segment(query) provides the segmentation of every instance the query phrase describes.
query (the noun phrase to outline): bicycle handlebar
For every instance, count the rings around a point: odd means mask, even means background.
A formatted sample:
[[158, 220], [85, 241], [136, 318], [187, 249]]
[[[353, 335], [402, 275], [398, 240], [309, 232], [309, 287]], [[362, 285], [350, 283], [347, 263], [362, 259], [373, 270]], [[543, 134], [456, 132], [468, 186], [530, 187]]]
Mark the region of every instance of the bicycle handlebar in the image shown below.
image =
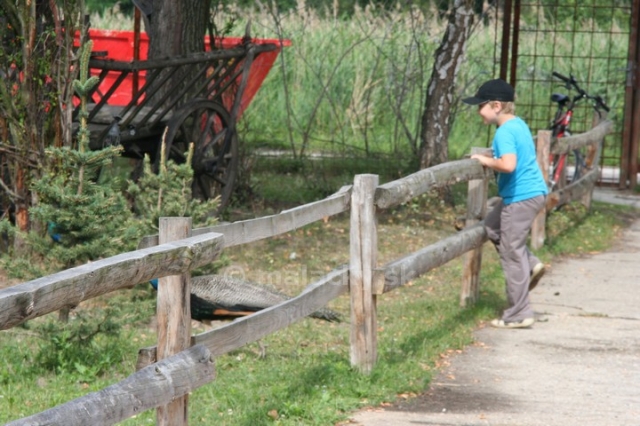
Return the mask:
[[566, 77], [559, 73], [553, 70], [552, 75], [555, 77], [563, 81], [568, 84], [576, 83], [572, 75], [571, 78]]
[[599, 96], [594, 96], [590, 95], [580, 87], [577, 82], [573, 76], [567, 77], [553, 70], [552, 75], [555, 77], [565, 82], [566, 88], [569, 89], [573, 88], [578, 92], [580, 96], [591, 100], [596, 103], [596, 109], [601, 108], [608, 112], [611, 110], [606, 104], [603, 99]]

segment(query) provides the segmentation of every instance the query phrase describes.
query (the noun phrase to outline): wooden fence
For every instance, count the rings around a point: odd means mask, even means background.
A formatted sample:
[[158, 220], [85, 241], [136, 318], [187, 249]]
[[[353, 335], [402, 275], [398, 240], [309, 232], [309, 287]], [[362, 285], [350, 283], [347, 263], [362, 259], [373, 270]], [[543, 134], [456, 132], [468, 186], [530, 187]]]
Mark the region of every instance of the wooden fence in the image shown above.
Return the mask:
[[[330, 197], [267, 217], [191, 230], [189, 218], [163, 218], [160, 225], [161, 235], [143, 239], [138, 250], [88, 264], [8, 288], [0, 290], [0, 329], [8, 329], [29, 320], [61, 309], [75, 306], [83, 301], [159, 277], [167, 293], [158, 292], [158, 316], [163, 318], [157, 347], [141, 349], [138, 361], [138, 370], [122, 381], [97, 392], [91, 393], [32, 416], [8, 423], [13, 426], [23, 425], [111, 425], [153, 408], [158, 408], [157, 424], [177, 426], [187, 424], [187, 394], [215, 379], [214, 357], [237, 349], [302, 319], [345, 293], [350, 293], [351, 311], [350, 355], [352, 364], [364, 373], [370, 372], [377, 359], [377, 296], [396, 289], [411, 280], [460, 256], [465, 256], [460, 299], [461, 306], [466, 306], [477, 300], [482, 247], [487, 237], [482, 223], [487, 207], [488, 182], [494, 175], [475, 160], [463, 159], [428, 168], [398, 180], [379, 186], [377, 175], [357, 175], [352, 186], [344, 187]], [[292, 299], [211, 331], [191, 337], [188, 303], [178, 303], [178, 307], [162, 302], [165, 297], [188, 299], [190, 271], [214, 261], [224, 248], [248, 243], [282, 234], [347, 210], [351, 212], [349, 266], [337, 269], [317, 280]], [[459, 182], [468, 182], [466, 227], [456, 234], [381, 266], [377, 265], [377, 210], [397, 206], [436, 188], [442, 188]], [[595, 146], [593, 161], [597, 158], [603, 137], [613, 129], [612, 122], [604, 121], [585, 134], [565, 138], [551, 152], [549, 134], [542, 132], [537, 139], [539, 160], [543, 170], [548, 170], [549, 153], [585, 145]], [[588, 202], [598, 172], [595, 160], [594, 167], [586, 176], [549, 196], [549, 200], [581, 199]], [[544, 212], [532, 230], [532, 241], [536, 247], [544, 243]]]

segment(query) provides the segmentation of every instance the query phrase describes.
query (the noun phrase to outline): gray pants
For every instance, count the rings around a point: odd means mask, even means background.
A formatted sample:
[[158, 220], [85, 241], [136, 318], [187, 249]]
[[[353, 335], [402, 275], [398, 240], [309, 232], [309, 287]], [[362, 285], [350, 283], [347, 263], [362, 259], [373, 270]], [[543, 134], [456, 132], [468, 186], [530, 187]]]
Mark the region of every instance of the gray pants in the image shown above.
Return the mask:
[[502, 320], [506, 322], [514, 322], [534, 317], [534, 313], [531, 307], [528, 294], [531, 269], [541, 261], [530, 252], [527, 246], [527, 240], [532, 223], [538, 213], [545, 206], [545, 197], [541, 195], [527, 200], [506, 205], [501, 200], [485, 218], [485, 226], [489, 238], [498, 250], [506, 282], [506, 294], [509, 307], [503, 313]]

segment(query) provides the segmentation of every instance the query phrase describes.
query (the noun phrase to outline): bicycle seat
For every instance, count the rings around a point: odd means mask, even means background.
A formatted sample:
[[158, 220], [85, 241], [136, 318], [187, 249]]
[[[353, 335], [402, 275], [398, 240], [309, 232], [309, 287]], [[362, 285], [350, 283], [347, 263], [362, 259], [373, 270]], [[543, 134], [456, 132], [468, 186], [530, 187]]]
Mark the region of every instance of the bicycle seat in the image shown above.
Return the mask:
[[561, 104], [566, 104], [570, 100], [569, 96], [568, 96], [564, 94], [553, 93], [551, 96], [551, 101], [554, 102]]

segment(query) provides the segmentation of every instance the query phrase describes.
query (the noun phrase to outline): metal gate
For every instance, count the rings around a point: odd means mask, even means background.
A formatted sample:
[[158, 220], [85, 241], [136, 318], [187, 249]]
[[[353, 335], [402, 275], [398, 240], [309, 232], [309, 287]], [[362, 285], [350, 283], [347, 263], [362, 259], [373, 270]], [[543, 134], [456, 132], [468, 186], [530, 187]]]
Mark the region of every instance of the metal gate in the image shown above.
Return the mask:
[[[526, 119], [534, 132], [548, 127], [556, 109], [549, 100], [553, 92], [566, 93], [560, 82], [552, 77], [553, 70], [565, 75], [573, 75], [589, 93], [602, 96], [611, 108], [609, 116], [616, 124], [616, 131], [606, 138], [601, 157], [599, 185], [617, 185], [620, 189], [636, 187], [638, 168], [638, 142], [640, 135], [640, 79], [636, 77], [640, 56], [638, 38], [638, 19], [640, 0], [504, 0], [502, 12], [503, 31], [501, 43], [496, 43], [500, 58], [500, 76], [518, 88], [518, 114]], [[592, 126], [593, 109], [585, 103], [575, 110], [572, 127], [574, 134], [588, 130]]]

